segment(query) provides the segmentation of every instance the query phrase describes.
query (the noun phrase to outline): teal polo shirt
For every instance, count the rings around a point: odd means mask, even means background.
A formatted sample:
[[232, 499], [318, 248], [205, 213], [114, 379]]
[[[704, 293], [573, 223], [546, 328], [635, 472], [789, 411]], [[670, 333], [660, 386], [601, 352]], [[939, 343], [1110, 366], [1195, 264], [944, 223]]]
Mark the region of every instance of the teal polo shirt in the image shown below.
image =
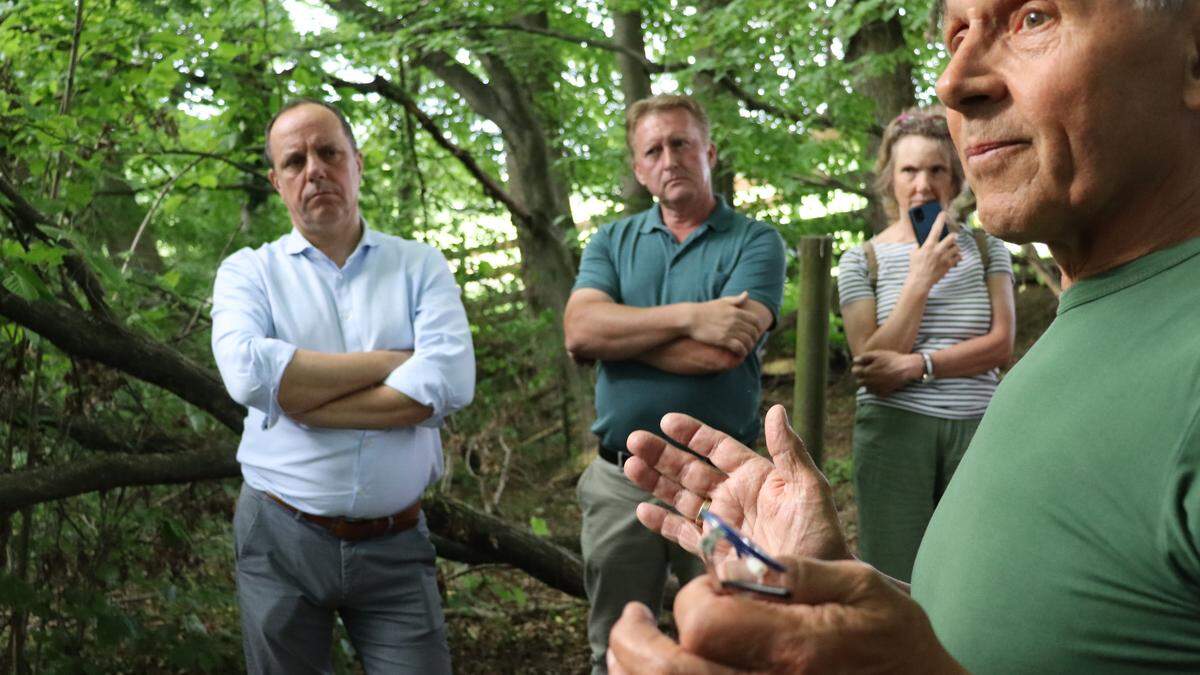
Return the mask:
[[[721, 197], [710, 217], [681, 244], [666, 228], [657, 205], [642, 213], [605, 225], [592, 236], [585, 249], [574, 289], [591, 288], [604, 292], [616, 302], [630, 307], [648, 307], [687, 302], [703, 302], [747, 292], [750, 298], [764, 304], [777, 320], [785, 277], [785, 256], [782, 238], [771, 226], [734, 212]], [[689, 414], [752, 447], [759, 432], [758, 408], [761, 396], [761, 365], [757, 349], [732, 370], [714, 374], [693, 376], [673, 374], [636, 361], [600, 361], [595, 399], [597, 417], [593, 429], [603, 446], [616, 450], [625, 449], [627, 436], [634, 430], [647, 430], [662, 436], [658, 421], [669, 411]]]

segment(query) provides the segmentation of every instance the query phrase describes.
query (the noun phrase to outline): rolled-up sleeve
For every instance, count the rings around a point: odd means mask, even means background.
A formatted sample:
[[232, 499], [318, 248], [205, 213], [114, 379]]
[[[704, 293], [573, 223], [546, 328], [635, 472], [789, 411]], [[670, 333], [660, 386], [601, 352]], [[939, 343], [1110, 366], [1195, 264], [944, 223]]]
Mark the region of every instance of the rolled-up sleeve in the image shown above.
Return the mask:
[[461, 293], [441, 253], [431, 247], [426, 247], [426, 254], [415, 273], [421, 276], [413, 282], [414, 296], [413, 307], [414, 355], [384, 379], [384, 384], [433, 409], [433, 415], [419, 425], [430, 427], [438, 427], [446, 416], [468, 405], [473, 398], [475, 383], [475, 360], [467, 316], [461, 300]]
[[284, 372], [296, 353], [296, 346], [270, 336], [274, 331], [268, 299], [250, 251], [246, 250], [229, 257], [219, 268], [214, 286], [212, 317], [212, 348], [219, 371], [227, 391], [236, 402], [264, 413], [263, 429], [271, 428], [283, 413], [278, 402], [279, 387]]

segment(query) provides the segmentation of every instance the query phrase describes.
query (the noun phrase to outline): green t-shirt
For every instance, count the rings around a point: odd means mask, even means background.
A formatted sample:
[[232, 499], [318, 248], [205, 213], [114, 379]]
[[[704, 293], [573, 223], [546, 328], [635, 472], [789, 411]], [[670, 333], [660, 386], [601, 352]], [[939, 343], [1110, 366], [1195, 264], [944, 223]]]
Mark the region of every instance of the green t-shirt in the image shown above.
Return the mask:
[[974, 673], [1083, 673], [1179, 670], [1200, 673], [1200, 334], [1200, 242], [1198, 238], [1142, 258], [1103, 275], [1078, 282], [1062, 295], [1058, 316], [1043, 336], [1003, 381], [928, 528], [916, 561], [912, 590], [948, 651]]
[[[600, 228], [588, 241], [574, 288], [600, 289], [616, 302], [630, 307], [647, 307], [686, 302], [701, 302], [748, 292], [749, 298], [764, 304], [777, 319], [785, 275], [785, 255], [781, 237], [771, 226], [736, 213], [718, 196], [718, 204], [708, 219], [681, 243], [664, 227], [658, 206]], [[753, 446], [759, 430], [758, 411], [761, 391], [759, 355], [752, 353], [738, 366], [722, 373], [694, 376], [675, 375], [635, 361], [604, 361], [599, 364], [595, 398], [597, 418], [592, 430], [607, 448], [623, 449], [632, 430], [647, 430], [660, 435], [659, 421], [666, 412], [685, 412]]]

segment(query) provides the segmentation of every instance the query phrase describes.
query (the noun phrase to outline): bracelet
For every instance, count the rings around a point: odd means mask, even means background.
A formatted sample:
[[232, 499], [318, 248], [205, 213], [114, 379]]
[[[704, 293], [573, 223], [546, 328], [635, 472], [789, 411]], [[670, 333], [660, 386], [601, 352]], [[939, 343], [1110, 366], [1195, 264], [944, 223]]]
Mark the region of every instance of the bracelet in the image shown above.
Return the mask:
[[934, 381], [933, 362], [931, 354], [927, 352], [923, 352], [922, 355], [924, 363], [924, 371], [921, 379], [922, 383], [929, 383]]

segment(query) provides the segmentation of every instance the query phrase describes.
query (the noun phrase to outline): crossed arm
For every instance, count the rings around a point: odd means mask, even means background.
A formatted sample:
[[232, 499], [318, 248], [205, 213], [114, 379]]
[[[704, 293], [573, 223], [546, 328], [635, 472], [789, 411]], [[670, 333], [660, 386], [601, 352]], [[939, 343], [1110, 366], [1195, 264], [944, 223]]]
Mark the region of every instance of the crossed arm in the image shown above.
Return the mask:
[[[872, 297], [843, 306], [843, 318], [848, 343], [855, 358], [854, 373], [870, 391], [879, 395], [886, 395], [910, 381], [921, 378], [924, 368], [923, 358], [912, 351], [924, 310], [924, 301], [918, 307], [905, 305], [905, 296], [903, 291], [894, 310], [881, 326], [876, 323], [876, 305]], [[961, 377], [974, 375], [1007, 365], [1012, 355], [1015, 333], [1015, 304], [1010, 276], [1004, 274], [995, 274], [987, 276], [987, 286], [991, 308], [991, 325], [988, 332], [933, 353], [934, 374], [938, 377]]]
[[721, 372], [737, 366], [752, 350], [773, 321], [772, 313], [765, 305], [749, 298], [747, 293], [700, 303], [679, 303], [650, 307], [631, 307], [617, 303], [606, 292], [584, 287], [572, 293], [564, 314], [564, 329], [567, 350], [577, 360], [637, 360], [665, 371], [677, 374], [694, 375]]
[[332, 428], [381, 429], [414, 425], [433, 416], [432, 408], [421, 404], [399, 391], [382, 383], [385, 378], [412, 356], [413, 351], [390, 351], [382, 350], [353, 353], [326, 353], [298, 349], [284, 373], [280, 383], [278, 401], [284, 413], [296, 421], [315, 427]]
[[213, 351], [224, 382], [231, 396], [243, 405], [264, 412], [263, 428], [271, 427], [281, 414], [310, 426], [327, 428], [382, 429], [432, 423], [469, 403], [474, 392], [474, 359], [469, 329], [456, 285], [441, 255], [430, 254], [413, 262], [412, 321], [414, 343], [411, 351], [392, 350], [334, 353], [304, 349], [274, 336], [272, 310], [256, 268], [244, 257], [233, 257], [221, 266], [214, 289]]

